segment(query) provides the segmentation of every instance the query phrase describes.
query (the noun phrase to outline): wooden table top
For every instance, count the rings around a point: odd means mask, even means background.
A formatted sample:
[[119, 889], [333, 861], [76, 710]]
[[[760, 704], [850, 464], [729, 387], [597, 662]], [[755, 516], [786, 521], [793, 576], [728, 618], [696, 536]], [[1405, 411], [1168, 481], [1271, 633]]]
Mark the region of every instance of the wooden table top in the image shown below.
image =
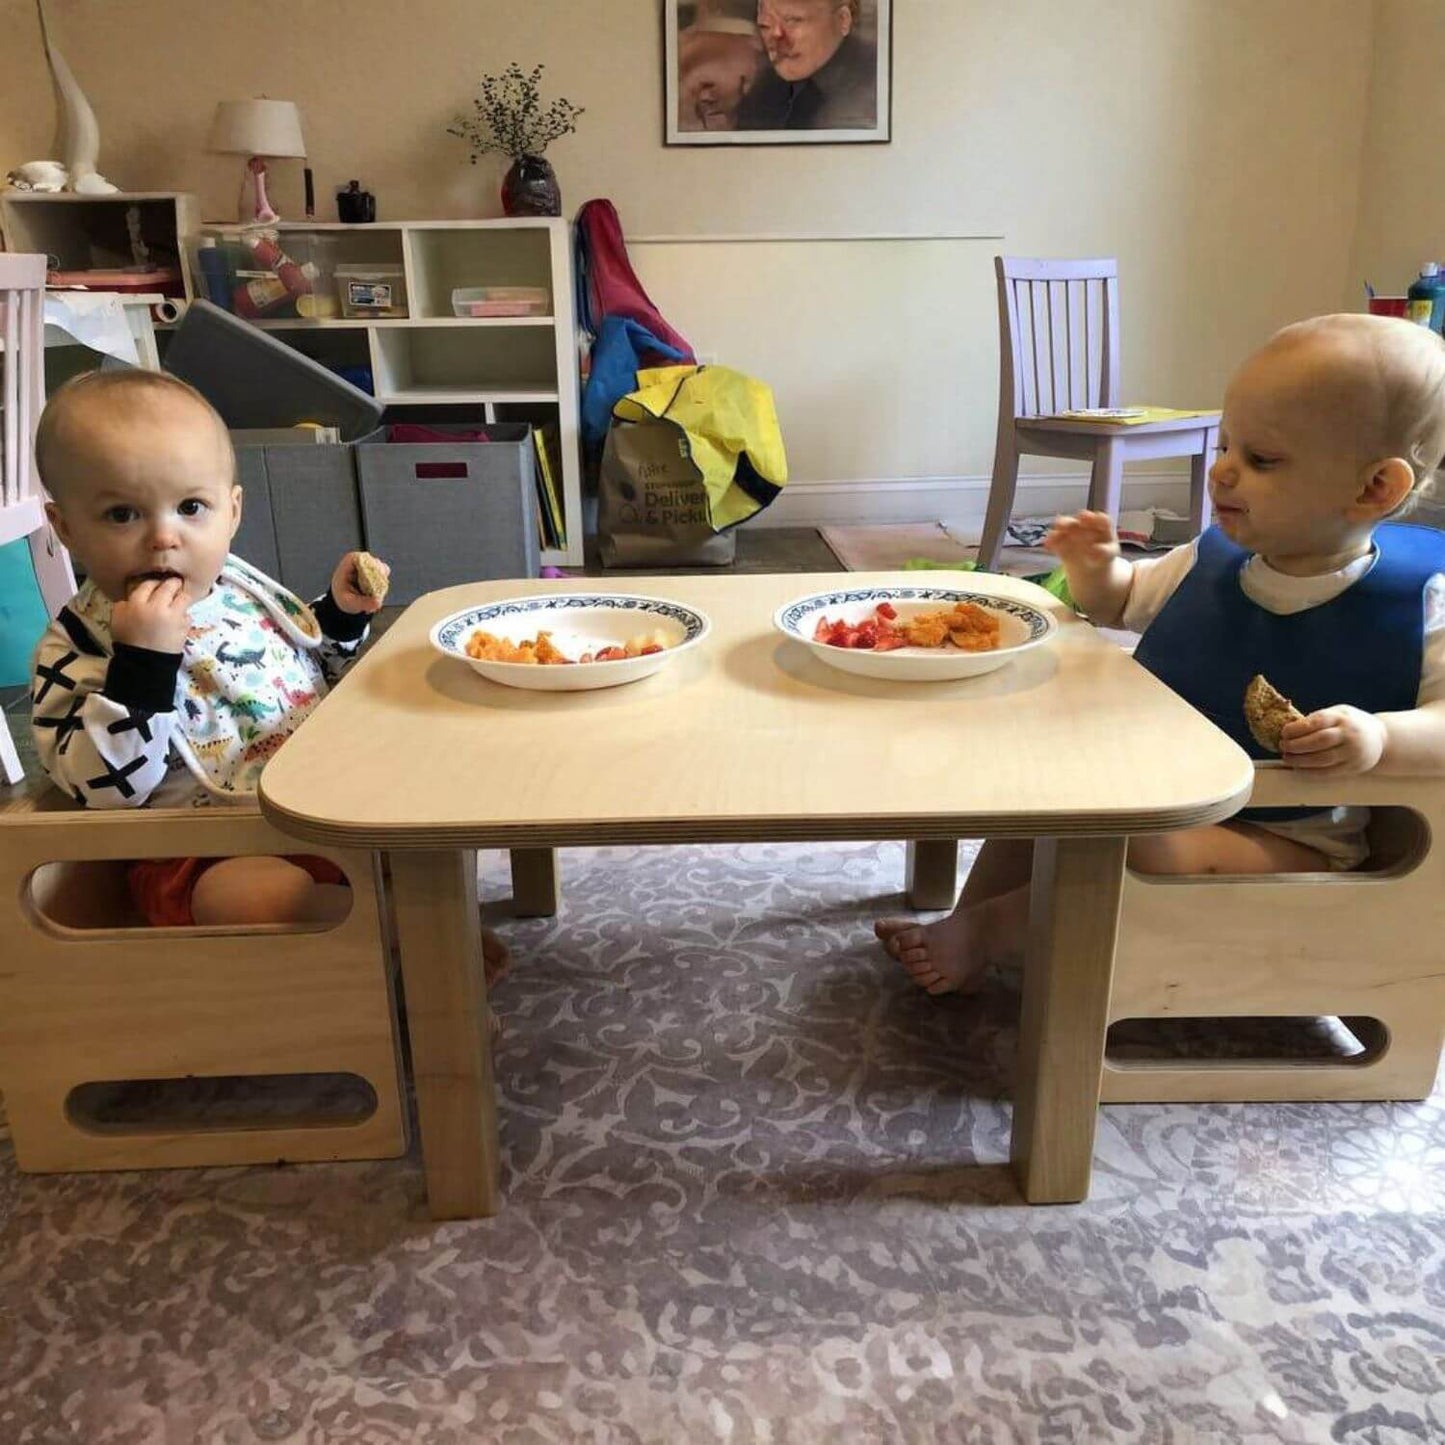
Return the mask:
[[[1214, 821], [1234, 812], [1248, 796], [1254, 772], [1244, 751], [1043, 590], [1017, 579], [972, 574], [967, 588], [1019, 598], [1052, 611], [1062, 624], [1054, 639], [990, 675], [945, 683], [890, 683], [839, 673], [772, 629], [773, 611], [795, 597], [845, 587], [957, 583], [912, 572], [695, 576], [479, 583], [428, 594], [412, 605], [266, 767], [260, 788], [263, 811], [279, 826], [298, 837], [340, 845], [401, 848], [576, 846], [586, 844], [1116, 834], [1162, 831]], [[548, 590], [639, 593], [693, 605], [711, 618], [711, 636], [648, 679], [591, 693], [531, 692], [496, 685], [429, 647], [432, 624], [469, 605]]]

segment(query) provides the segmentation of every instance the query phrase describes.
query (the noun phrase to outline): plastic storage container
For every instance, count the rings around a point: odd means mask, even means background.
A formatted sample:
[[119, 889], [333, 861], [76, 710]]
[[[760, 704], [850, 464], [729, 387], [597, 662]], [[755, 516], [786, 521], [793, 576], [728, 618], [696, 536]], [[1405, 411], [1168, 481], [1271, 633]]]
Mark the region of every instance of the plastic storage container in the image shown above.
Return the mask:
[[405, 318], [408, 314], [407, 295], [404, 269], [399, 265], [372, 264], [368, 265], [337, 265], [334, 273], [341, 314], [349, 318]]
[[201, 297], [247, 320], [331, 319], [340, 314], [333, 283], [336, 239], [324, 233], [280, 232], [266, 227], [205, 227], [195, 243], [193, 270]]
[[451, 295], [453, 314], [458, 317], [515, 317], [546, 316], [550, 314], [551, 300], [549, 290], [544, 287], [509, 286], [453, 288]]

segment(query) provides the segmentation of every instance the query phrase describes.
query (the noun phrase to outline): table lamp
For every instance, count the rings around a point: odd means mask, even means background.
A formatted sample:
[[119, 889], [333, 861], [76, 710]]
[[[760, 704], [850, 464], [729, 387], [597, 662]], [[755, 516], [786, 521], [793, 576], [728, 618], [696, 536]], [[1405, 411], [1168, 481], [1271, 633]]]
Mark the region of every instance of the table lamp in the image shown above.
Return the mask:
[[241, 219], [246, 220], [247, 192], [254, 184], [254, 222], [270, 224], [280, 219], [269, 203], [266, 191], [266, 158], [304, 158], [305, 150], [298, 110], [293, 102], [263, 99], [218, 102], [206, 148], [212, 152], [235, 153], [249, 157], [238, 210]]

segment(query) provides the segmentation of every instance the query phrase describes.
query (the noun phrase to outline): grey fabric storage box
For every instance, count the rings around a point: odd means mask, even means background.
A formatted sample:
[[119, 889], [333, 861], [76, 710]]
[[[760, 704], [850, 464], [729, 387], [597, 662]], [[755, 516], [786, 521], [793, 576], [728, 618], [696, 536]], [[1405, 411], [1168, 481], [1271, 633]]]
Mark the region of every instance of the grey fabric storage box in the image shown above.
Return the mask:
[[[501, 578], [533, 578], [539, 571], [533, 447], [529, 426], [515, 424], [488, 425], [489, 442], [398, 444], [365, 441], [355, 447], [366, 547], [389, 564], [392, 578], [387, 603], [406, 604], [427, 592], [467, 582]], [[438, 432], [468, 429], [432, 426]]]
[[310, 443], [246, 445], [237, 445], [238, 477], [245, 493], [242, 526], [231, 549], [279, 581], [305, 601], [325, 594], [335, 565], [345, 553], [364, 546], [356, 477], [354, 444], [324, 444]]
[[344, 554], [364, 546], [355, 467], [356, 445], [267, 446], [260, 449], [265, 453], [280, 570], [280, 581], [305, 601], [325, 594], [334, 569]]
[[236, 447], [236, 478], [242, 489], [242, 513], [241, 522], [229, 550], [272, 578], [279, 576], [279, 565], [269, 486], [263, 447]]

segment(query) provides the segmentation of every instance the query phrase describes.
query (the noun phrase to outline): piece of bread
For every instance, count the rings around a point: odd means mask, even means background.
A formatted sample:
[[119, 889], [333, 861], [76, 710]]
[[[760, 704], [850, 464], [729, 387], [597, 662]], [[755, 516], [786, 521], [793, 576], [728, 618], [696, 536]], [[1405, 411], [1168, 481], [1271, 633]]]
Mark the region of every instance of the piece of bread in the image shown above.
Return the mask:
[[1262, 675], [1256, 675], [1246, 687], [1243, 709], [1246, 721], [1252, 736], [1263, 747], [1275, 753], [1281, 752], [1281, 732], [1288, 723], [1302, 720], [1304, 716], [1291, 701], [1278, 692]]
[[385, 566], [369, 552], [357, 552], [355, 563], [355, 573], [357, 588], [363, 595], [374, 598], [378, 601], [384, 601], [389, 587], [389, 574]]

